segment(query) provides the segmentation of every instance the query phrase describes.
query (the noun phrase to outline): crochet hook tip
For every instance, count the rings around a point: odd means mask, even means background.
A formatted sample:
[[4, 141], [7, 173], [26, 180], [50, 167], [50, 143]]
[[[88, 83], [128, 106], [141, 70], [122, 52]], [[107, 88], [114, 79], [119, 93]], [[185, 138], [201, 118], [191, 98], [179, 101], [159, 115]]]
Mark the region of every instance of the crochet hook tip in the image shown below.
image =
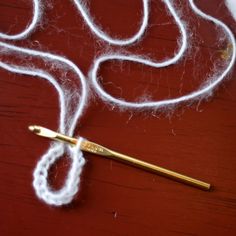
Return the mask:
[[35, 125], [32, 125], [28, 126], [28, 128], [31, 132], [36, 133], [36, 129], [37, 130]]
[[58, 141], [69, 143], [69, 144], [74, 145], [77, 143], [77, 139], [72, 138], [56, 132], [38, 125], [32, 125], [28, 126], [28, 129], [35, 134], [39, 136], [45, 137], [51, 139]]
[[57, 133], [53, 131], [43, 127], [36, 125], [32, 125], [28, 126], [28, 129], [35, 134], [41, 136], [53, 139], [56, 138], [57, 134]]
[[29, 131], [30, 131], [37, 135], [43, 136], [45, 135], [42, 135], [42, 127], [35, 125], [31, 125], [29, 126], [28, 127]]

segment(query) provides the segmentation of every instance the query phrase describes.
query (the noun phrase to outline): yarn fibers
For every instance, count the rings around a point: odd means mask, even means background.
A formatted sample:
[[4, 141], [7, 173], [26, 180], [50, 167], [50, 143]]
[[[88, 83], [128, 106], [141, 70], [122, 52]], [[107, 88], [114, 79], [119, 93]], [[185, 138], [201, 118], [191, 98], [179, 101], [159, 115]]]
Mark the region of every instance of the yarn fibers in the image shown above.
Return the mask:
[[[64, 75], [59, 79], [36, 66], [28, 65], [17, 65], [14, 63], [7, 62], [1, 59], [0, 64], [1, 68], [13, 73], [31, 76], [47, 80], [56, 90], [58, 94], [60, 106], [59, 127], [59, 132], [73, 136], [76, 125], [83, 113], [85, 108], [88, 105], [89, 89], [91, 85], [95, 92], [107, 103], [111, 103], [122, 108], [131, 109], [164, 109], [170, 106], [175, 106], [179, 104], [202, 99], [208, 97], [219, 84], [224, 80], [231, 70], [234, 64], [236, 55], [236, 44], [234, 36], [229, 27], [219, 20], [201, 11], [195, 4], [193, 0], [189, 0], [189, 6], [194, 13], [199, 17], [211, 22], [222, 30], [230, 45], [232, 45], [232, 52], [226, 66], [218, 73], [208, 77], [207, 82], [203, 83], [198, 89], [188, 94], [173, 98], [164, 99], [156, 101], [132, 102], [117, 98], [105, 91], [98, 79], [99, 69], [104, 62], [111, 61], [126, 61], [144, 65], [155, 68], [163, 68], [178, 63], [184, 56], [189, 44], [189, 33], [178, 9], [173, 0], [162, 0], [180, 32], [179, 47], [173, 56], [162, 61], [156, 61], [141, 55], [112, 52], [102, 54], [95, 58], [91, 67], [87, 78], [76, 64], [65, 57], [43, 51], [35, 50], [28, 48], [16, 46], [11, 43], [6, 41], [13, 41], [25, 39], [31, 35], [37, 28], [42, 18], [43, 1], [37, 0], [33, 0], [33, 16], [31, 21], [25, 29], [20, 33], [12, 35], [0, 33], [0, 50], [1, 54], [19, 55], [26, 58], [30, 57], [39, 59], [60, 69], [68, 70], [75, 75], [79, 80], [72, 82], [68, 82]], [[80, 183], [80, 177], [85, 161], [83, 154], [80, 149], [80, 144], [83, 138], [80, 138], [76, 147], [68, 147], [58, 143], [54, 143], [41, 158], [34, 171], [33, 178], [34, 176], [33, 185], [37, 196], [47, 204], [58, 206], [70, 203], [78, 191]], [[71, 1], [83, 18], [84, 22], [94, 35], [96, 37], [110, 45], [114, 45], [122, 47], [137, 43], [143, 36], [148, 27], [150, 2], [149, 0], [142, 0], [142, 18], [137, 31], [131, 38], [114, 38], [109, 35], [93, 21], [93, 17], [89, 14], [84, 1], [76, 0]], [[48, 172], [51, 167], [65, 152], [71, 160], [71, 166], [63, 187], [59, 191], [55, 191], [48, 185]], [[80, 86], [80, 93], [74, 91]]]
[[236, 1], [234, 0], [226, 0], [226, 5], [234, 18], [236, 21]]

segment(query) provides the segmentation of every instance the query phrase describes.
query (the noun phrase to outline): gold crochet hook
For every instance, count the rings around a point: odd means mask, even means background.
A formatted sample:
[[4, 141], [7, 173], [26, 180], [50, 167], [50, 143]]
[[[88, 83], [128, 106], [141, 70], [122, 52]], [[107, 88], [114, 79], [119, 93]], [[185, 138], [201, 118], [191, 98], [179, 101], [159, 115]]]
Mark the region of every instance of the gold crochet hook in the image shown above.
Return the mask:
[[[83, 139], [81, 143], [80, 150], [84, 151], [99, 155], [104, 156], [108, 158], [113, 159], [124, 162], [130, 165], [161, 175], [167, 177], [176, 181], [184, 183], [203, 190], [210, 190], [211, 186], [209, 183], [204, 182], [173, 171], [169, 170], [165, 168], [154, 165], [147, 162], [143, 161], [137, 159], [111, 150], [93, 142], [88, 141]], [[67, 136], [56, 132], [40, 126], [33, 125], [29, 126], [29, 130], [36, 134], [40, 136], [46, 137], [54, 140], [64, 142], [73, 145], [77, 145], [77, 139], [72, 137]]]

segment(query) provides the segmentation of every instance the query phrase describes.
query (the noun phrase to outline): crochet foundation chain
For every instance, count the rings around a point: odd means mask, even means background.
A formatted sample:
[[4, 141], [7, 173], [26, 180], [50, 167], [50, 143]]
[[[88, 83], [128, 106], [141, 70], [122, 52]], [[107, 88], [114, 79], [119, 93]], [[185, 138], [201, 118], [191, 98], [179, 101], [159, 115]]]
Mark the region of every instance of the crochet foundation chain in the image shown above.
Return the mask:
[[[180, 10], [175, 6], [171, 0], [162, 0], [165, 4], [180, 32], [181, 38], [176, 40], [180, 43], [177, 51], [172, 57], [162, 61], [155, 61], [140, 55], [116, 53], [106, 53], [95, 58], [92, 65], [88, 76], [95, 91], [105, 102], [114, 104], [120, 107], [130, 109], [141, 109], [145, 108], [154, 109], [162, 109], [171, 106], [194, 100], [199, 100], [209, 96], [213, 91], [226, 77], [234, 65], [236, 53], [236, 45], [234, 36], [229, 27], [219, 20], [201, 11], [195, 4], [193, 0], [189, 0], [189, 5], [195, 14], [204, 19], [211, 22], [222, 29], [229, 42], [232, 46], [232, 53], [224, 69], [215, 75], [208, 78], [207, 83], [205, 83], [196, 90], [188, 94], [174, 98], [156, 101], [134, 102], [130, 102], [116, 98], [104, 90], [98, 79], [98, 74], [100, 66], [107, 61], [125, 61], [139, 63], [150, 67], [161, 68], [176, 64], [184, 55], [189, 44], [187, 32], [185, 24], [179, 14]], [[2, 54], [20, 55], [23, 57], [39, 58], [47, 62], [60, 66], [62, 65], [74, 72], [80, 81], [81, 93], [71, 92], [69, 81], [61, 81], [45, 71], [36, 67], [19, 65], [18, 64], [6, 62], [1, 58], [0, 67], [10, 72], [35, 77], [49, 81], [58, 93], [60, 106], [59, 127], [59, 131], [67, 135], [72, 136], [74, 132], [76, 125], [83, 113], [85, 108], [88, 104], [89, 90], [89, 86], [85, 76], [76, 64], [65, 57], [53, 54], [49, 52], [34, 50], [29, 48], [19, 47], [5, 41], [12, 41], [25, 39], [36, 30], [42, 18], [42, 2], [38, 0], [33, 0], [33, 16], [31, 21], [27, 27], [19, 34], [11, 35], [0, 33], [0, 46]], [[37, 196], [47, 204], [58, 206], [70, 203], [78, 191], [80, 184], [80, 177], [85, 161], [83, 154], [80, 149], [80, 144], [82, 139], [81, 137], [75, 147], [67, 147], [60, 143], [54, 143], [40, 159], [34, 171], [33, 178], [34, 176], [33, 185]], [[88, 11], [83, 1], [73, 0], [74, 6], [78, 9], [86, 24], [94, 35], [108, 44], [122, 46], [131, 45], [141, 39], [145, 32], [148, 26], [150, 0], [142, 0], [143, 11], [142, 17], [138, 31], [132, 37], [124, 39], [111, 37], [93, 22], [93, 17], [89, 15]], [[67, 154], [71, 160], [71, 166], [63, 187], [57, 191], [52, 190], [48, 182], [48, 172], [51, 166], [64, 154]]]

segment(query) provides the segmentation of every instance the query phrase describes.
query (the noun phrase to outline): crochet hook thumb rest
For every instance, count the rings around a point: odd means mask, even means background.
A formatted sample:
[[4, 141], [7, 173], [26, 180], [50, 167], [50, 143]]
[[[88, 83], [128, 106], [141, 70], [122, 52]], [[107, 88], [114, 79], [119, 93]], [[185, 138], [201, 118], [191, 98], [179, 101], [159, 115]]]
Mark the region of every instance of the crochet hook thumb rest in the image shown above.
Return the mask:
[[[211, 186], [209, 183], [204, 182], [173, 171], [169, 170], [165, 168], [154, 165], [144, 161], [116, 152], [100, 145], [83, 139], [80, 146], [81, 150], [99, 155], [104, 156], [108, 158], [127, 163], [127, 164], [143, 169], [154, 173], [174, 180], [179, 182], [184, 183], [203, 190], [210, 190]], [[40, 126], [33, 125], [29, 126], [29, 130], [36, 134], [40, 136], [49, 138], [58, 141], [64, 142], [73, 145], [77, 145], [77, 139], [72, 137], [67, 136], [56, 132]]]

